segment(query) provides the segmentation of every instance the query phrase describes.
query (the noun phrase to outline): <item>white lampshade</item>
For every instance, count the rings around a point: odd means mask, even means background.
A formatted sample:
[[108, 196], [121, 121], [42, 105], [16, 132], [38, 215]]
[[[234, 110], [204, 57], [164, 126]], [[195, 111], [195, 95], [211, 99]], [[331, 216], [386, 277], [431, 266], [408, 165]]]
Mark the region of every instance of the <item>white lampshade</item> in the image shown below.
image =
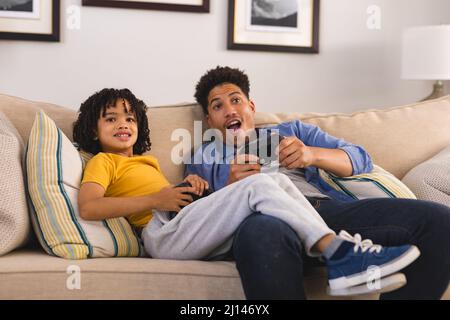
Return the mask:
[[450, 25], [439, 25], [437, 26], [428, 26], [414, 27], [406, 29], [403, 34], [402, 59], [402, 79], [432, 80], [446, 80], [450, 79]]

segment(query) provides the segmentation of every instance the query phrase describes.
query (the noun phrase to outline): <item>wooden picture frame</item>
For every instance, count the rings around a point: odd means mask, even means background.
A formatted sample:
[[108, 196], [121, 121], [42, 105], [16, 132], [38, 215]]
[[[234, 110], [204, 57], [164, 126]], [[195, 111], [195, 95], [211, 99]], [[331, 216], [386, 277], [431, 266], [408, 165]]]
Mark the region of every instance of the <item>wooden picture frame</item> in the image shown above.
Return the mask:
[[145, 1], [131, 1], [125, 0], [121, 1], [111, 0], [83, 0], [82, 2], [83, 6], [113, 7], [118, 8], [144, 9], [153, 10], [177, 11], [188, 12], [208, 13], [210, 5], [208, 0], [187, 0], [179, 1], [161, 0], [151, 1], [153, 0]]
[[13, 6], [7, 9], [0, 9], [0, 39], [15, 40], [45, 41], [56, 42], [60, 42], [60, 0], [32, 0], [31, 3], [32, 11], [27, 12], [27, 10], [23, 11], [15, 8], [20, 6]]
[[[229, 0], [227, 48], [231, 50], [244, 50], [278, 52], [305, 53], [319, 53], [319, 22], [320, 0], [281, 0], [275, 4], [272, 2], [263, 8], [258, 7], [259, 1], [265, 2], [263, 0]], [[280, 4], [284, 5], [277, 9]]]

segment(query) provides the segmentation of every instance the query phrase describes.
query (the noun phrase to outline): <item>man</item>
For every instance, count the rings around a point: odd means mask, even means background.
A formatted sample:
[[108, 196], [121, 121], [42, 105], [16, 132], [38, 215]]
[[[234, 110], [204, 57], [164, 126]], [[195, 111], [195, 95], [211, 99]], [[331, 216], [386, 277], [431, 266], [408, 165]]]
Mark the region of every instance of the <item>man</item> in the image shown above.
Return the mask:
[[[448, 287], [450, 274], [450, 208], [436, 203], [417, 200], [381, 198], [355, 201], [327, 186], [318, 175], [318, 167], [340, 176], [348, 176], [372, 171], [372, 163], [370, 157], [363, 148], [333, 137], [314, 126], [295, 121], [281, 124], [273, 128], [285, 137], [279, 144], [279, 155], [280, 171], [288, 176], [308, 199], [329, 227], [336, 232], [343, 229], [359, 234], [384, 246], [417, 245], [422, 255], [404, 271], [409, 283], [401, 289], [382, 295], [381, 299], [439, 299]], [[261, 214], [244, 221], [235, 233], [231, 254], [235, 260], [247, 297], [259, 297], [271, 287], [276, 288], [279, 283], [289, 283], [292, 298], [304, 298], [302, 275], [303, 261], [301, 246], [296, 238], [289, 235], [284, 223], [275, 219], [266, 219]], [[249, 78], [240, 70], [227, 67], [218, 67], [204, 74], [197, 85], [195, 97], [204, 110], [209, 126], [222, 132], [223, 137], [231, 135], [239, 137], [254, 129], [255, 104], [249, 97]], [[205, 160], [200, 164], [193, 163], [186, 166], [186, 174], [196, 174], [207, 180], [211, 188], [216, 191], [261, 172], [261, 166], [255, 163], [243, 164], [230, 157], [226, 150], [236, 149], [224, 142], [223, 149], [216, 150], [222, 163], [208, 163], [211, 159], [204, 155], [193, 157]], [[260, 242], [270, 234], [273, 242], [274, 234], [279, 235], [279, 243], [273, 244], [273, 252], [267, 247], [261, 247]], [[276, 255], [285, 255], [284, 266], [281, 270], [274, 265]], [[196, 152], [202, 153], [209, 146], [204, 146]]]

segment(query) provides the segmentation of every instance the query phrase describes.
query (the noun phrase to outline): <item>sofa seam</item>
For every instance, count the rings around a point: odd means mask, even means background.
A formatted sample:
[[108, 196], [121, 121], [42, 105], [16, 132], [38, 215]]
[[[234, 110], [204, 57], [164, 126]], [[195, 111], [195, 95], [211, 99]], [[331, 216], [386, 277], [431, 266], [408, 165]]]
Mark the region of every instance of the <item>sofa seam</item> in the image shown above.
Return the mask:
[[[229, 275], [230, 276], [214, 275], [191, 274], [187, 273], [178, 273], [156, 272], [122, 272], [124, 271], [115, 272], [107, 271], [109, 272], [97, 271], [86, 271], [80, 270], [84, 274], [90, 273], [95, 274], [128, 274], [126, 275], [134, 274], [138, 274], [140, 275], [145, 274], [168, 275], [188, 276], [207, 277], [231, 278], [239, 278], [239, 275], [235, 276]], [[67, 275], [67, 273], [63, 271], [27, 271], [19, 272], [15, 271], [13, 272], [0, 272], [0, 275], [23, 274], [58, 274], [62, 274]]]

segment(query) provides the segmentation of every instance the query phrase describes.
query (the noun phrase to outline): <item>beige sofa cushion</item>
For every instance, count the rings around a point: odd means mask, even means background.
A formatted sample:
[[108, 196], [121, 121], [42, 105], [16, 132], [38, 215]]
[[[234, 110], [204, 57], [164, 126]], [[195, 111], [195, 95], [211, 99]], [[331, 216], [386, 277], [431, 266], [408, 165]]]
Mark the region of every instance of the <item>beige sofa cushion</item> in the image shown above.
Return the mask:
[[[286, 113], [257, 113], [255, 121], [258, 126], [271, 125], [296, 119], [317, 125], [331, 134], [357, 144], [364, 146], [371, 155], [375, 163], [400, 179], [411, 169], [420, 163], [431, 157], [450, 144], [450, 95], [439, 99], [402, 106], [384, 109], [363, 111], [350, 114]], [[194, 120], [202, 121], [203, 117], [201, 107], [195, 104], [182, 104], [178, 105], [150, 108], [148, 112], [153, 146], [150, 152], [159, 159], [162, 170], [172, 184], [182, 180], [183, 166], [174, 164], [169, 160], [172, 147], [180, 142], [170, 140], [174, 128], [186, 128], [194, 138]], [[72, 124], [76, 117], [76, 111], [62, 108], [52, 104], [28, 101], [23, 99], [0, 94], [0, 110], [5, 113], [16, 127], [24, 140], [27, 141], [35, 113], [41, 108], [48, 114], [70, 139], [72, 138]], [[203, 122], [203, 131], [207, 123]]]
[[[172, 148], [179, 143], [179, 139], [170, 140], [175, 129], [185, 128], [189, 131], [191, 138], [191, 146], [194, 146], [194, 120], [203, 123], [201, 127], [205, 129], [206, 125], [201, 107], [195, 104], [181, 104], [179, 105], [160, 107], [154, 107], [150, 108], [147, 114], [149, 119], [150, 135], [152, 144], [152, 148], [149, 153], [155, 156], [159, 161], [162, 171], [171, 184], [178, 184], [183, 179], [184, 166], [172, 164], [171, 157]], [[198, 133], [201, 133], [199, 128]]]
[[[179, 261], [144, 258], [105, 258], [81, 260], [67, 260], [47, 255], [42, 252], [17, 250], [0, 258], [0, 299], [114, 299], [118, 300], [137, 299], [243, 299], [244, 296], [239, 276], [233, 262], [227, 262]], [[79, 282], [74, 273], [79, 271], [80, 277]]]
[[[411, 168], [431, 157], [450, 143], [450, 95], [439, 99], [408, 105], [384, 109], [363, 111], [350, 114], [288, 113], [261, 113], [257, 112], [255, 120], [257, 126], [266, 126], [299, 119], [305, 122], [317, 125], [327, 132], [335, 136], [365, 147], [372, 157], [374, 163], [401, 179]], [[153, 145], [151, 153], [157, 157], [160, 161], [163, 172], [167, 175], [171, 184], [182, 180], [183, 166], [174, 165], [169, 159], [172, 148], [180, 141], [171, 141], [171, 134], [175, 128], [186, 128], [194, 138], [194, 126], [193, 121], [203, 121], [202, 130], [207, 128], [200, 105], [192, 104], [183, 105], [149, 108], [151, 136]]]
[[[42, 252], [25, 250], [17, 250], [1, 258], [0, 271], [0, 299], [113, 299], [117, 300], [138, 299], [184, 299], [191, 300], [198, 299], [239, 300], [245, 298], [240, 278], [234, 262], [226, 261], [184, 261], [140, 258], [112, 258], [92, 259], [71, 261], [49, 256]], [[343, 299], [326, 295], [326, 273], [324, 268], [312, 268], [305, 271], [305, 290], [309, 299]], [[377, 299], [377, 294], [349, 297], [344, 299]], [[80, 282], [74, 277], [74, 271], [81, 275]]]
[[[179, 141], [171, 141], [171, 135], [173, 131], [178, 128], [185, 128], [192, 132], [194, 131], [194, 120], [203, 121], [203, 115], [200, 105], [186, 103], [184, 104], [149, 108], [148, 114], [152, 146], [152, 150], [148, 153], [157, 157], [160, 163], [163, 172], [171, 183], [177, 183], [181, 181], [184, 168], [180, 165], [175, 165], [171, 163], [170, 158], [172, 147], [176, 145]], [[0, 110], [6, 114], [17, 129], [24, 142], [28, 141], [30, 133], [36, 114], [39, 110], [43, 110], [56, 124], [70, 140], [73, 140], [72, 130], [73, 124], [77, 117], [77, 112], [73, 110], [48, 103], [36, 102], [16, 97], [0, 94]]]
[[428, 159], [450, 144], [450, 95], [442, 98], [403, 106], [384, 109], [363, 111], [350, 114], [335, 114], [265, 113], [257, 114], [256, 121], [258, 125], [268, 125], [296, 119], [300, 119], [305, 122], [314, 124], [332, 135], [362, 146], [369, 152], [375, 164], [380, 166], [400, 179], [411, 169], [420, 163]]
[[7, 115], [18, 131], [24, 142], [27, 143], [36, 113], [41, 109], [52, 119], [54, 120], [56, 124], [64, 133], [70, 139], [72, 139], [72, 124], [76, 118], [76, 111], [48, 103], [36, 102], [16, 97], [0, 94], [0, 110]]
[[[429, 158], [450, 143], [450, 95], [439, 99], [386, 109], [362, 111], [351, 114], [285, 113], [257, 113], [255, 120], [257, 126], [267, 126], [297, 119], [317, 125], [327, 132], [335, 136], [365, 147], [372, 157], [374, 163], [401, 179], [411, 168]], [[151, 136], [153, 145], [151, 153], [160, 159], [162, 169], [172, 183], [182, 180], [183, 166], [177, 166], [169, 161], [172, 148], [180, 141], [171, 141], [171, 134], [175, 128], [186, 128], [194, 138], [194, 120], [203, 121], [203, 112], [197, 104], [184, 104], [184, 105], [149, 108]], [[204, 120], [201, 128], [205, 130], [207, 126]]]
[[25, 243], [28, 238], [30, 227], [26, 198], [25, 187], [23, 176], [22, 163], [24, 148], [23, 142], [17, 131], [4, 114], [0, 110], [0, 178], [1, 176], [0, 191], [1, 198], [0, 205], [0, 256], [5, 254], [19, 247]]

